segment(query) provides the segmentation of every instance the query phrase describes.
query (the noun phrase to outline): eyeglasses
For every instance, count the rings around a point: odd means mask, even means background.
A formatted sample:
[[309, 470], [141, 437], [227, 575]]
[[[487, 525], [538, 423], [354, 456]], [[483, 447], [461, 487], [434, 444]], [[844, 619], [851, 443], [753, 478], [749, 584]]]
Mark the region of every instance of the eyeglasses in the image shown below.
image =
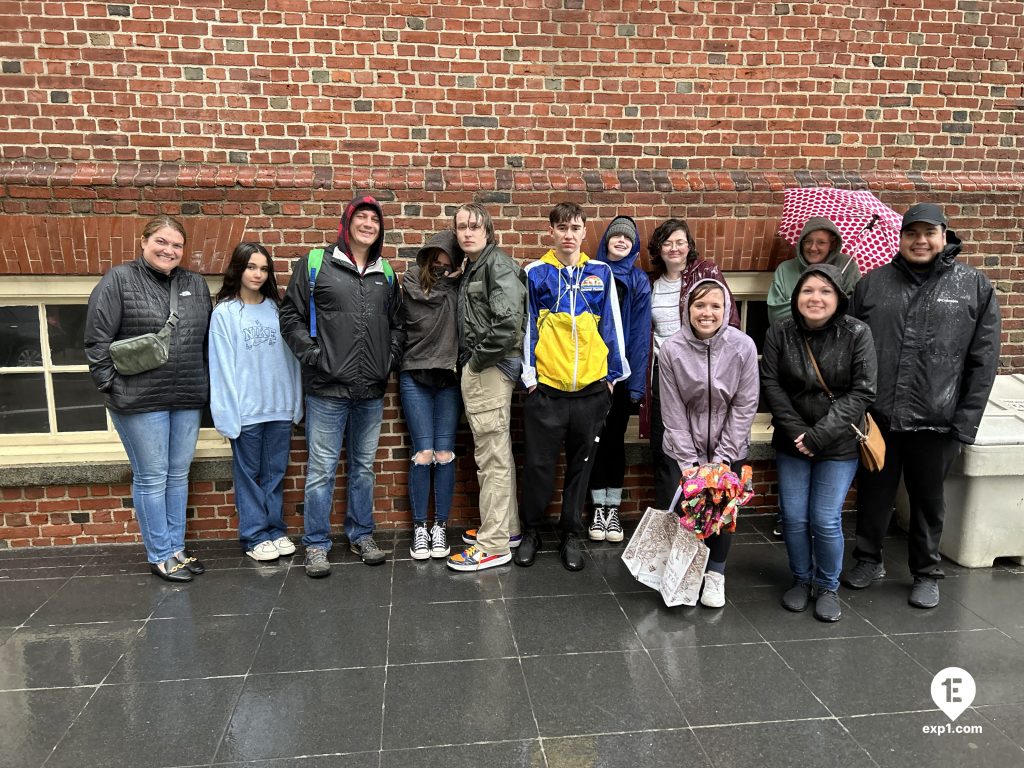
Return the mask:
[[668, 251], [677, 250], [679, 251], [688, 250], [688, 242], [685, 238], [680, 240], [675, 240], [665, 241], [661, 246], [661, 251]]

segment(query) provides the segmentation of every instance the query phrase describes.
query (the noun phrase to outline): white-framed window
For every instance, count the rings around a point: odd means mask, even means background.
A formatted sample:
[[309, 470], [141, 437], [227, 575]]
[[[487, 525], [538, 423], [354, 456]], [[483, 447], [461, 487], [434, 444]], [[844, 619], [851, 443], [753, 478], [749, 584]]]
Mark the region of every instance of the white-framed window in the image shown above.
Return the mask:
[[[84, 350], [85, 321], [88, 298], [100, 277], [9, 276], [0, 281], [0, 466], [128, 460], [104, 406], [103, 398], [92, 383]], [[206, 413], [196, 456], [230, 456], [230, 444], [214, 430]], [[219, 278], [214, 280], [212, 290], [219, 286]]]

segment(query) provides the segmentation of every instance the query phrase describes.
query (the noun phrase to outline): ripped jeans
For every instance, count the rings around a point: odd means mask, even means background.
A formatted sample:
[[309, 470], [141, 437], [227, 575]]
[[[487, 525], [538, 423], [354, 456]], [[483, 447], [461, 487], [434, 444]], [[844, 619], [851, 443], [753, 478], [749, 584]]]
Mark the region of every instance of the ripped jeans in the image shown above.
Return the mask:
[[[455, 480], [454, 444], [461, 411], [461, 399], [459, 386], [443, 387], [430, 387], [417, 382], [407, 371], [400, 374], [400, 391], [402, 407], [412, 442], [408, 486], [413, 519], [417, 523], [427, 521], [432, 474], [434, 489], [434, 516], [436, 521], [442, 523], [448, 519], [453, 496]], [[417, 457], [422, 452], [431, 453], [432, 457]]]

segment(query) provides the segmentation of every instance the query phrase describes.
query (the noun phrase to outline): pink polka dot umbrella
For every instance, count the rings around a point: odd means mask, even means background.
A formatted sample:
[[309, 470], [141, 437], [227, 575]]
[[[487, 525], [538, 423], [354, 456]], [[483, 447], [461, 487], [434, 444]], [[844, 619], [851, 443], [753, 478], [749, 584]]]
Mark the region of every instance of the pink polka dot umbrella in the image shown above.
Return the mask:
[[810, 188], [788, 188], [784, 190], [784, 207], [777, 234], [795, 246], [807, 219], [815, 216], [827, 218], [837, 226], [843, 237], [843, 251], [855, 259], [862, 274], [891, 261], [898, 250], [902, 217], [866, 190], [846, 190], [823, 187]]

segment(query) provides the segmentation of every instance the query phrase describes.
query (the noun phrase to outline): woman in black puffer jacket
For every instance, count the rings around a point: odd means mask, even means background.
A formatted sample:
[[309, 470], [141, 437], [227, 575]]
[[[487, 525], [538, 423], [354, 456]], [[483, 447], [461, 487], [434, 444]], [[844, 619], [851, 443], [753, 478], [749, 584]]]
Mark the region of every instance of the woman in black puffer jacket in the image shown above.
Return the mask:
[[[842, 290], [839, 270], [828, 264], [810, 265], [798, 280], [791, 298], [792, 316], [771, 326], [765, 341], [761, 373], [763, 391], [773, 415], [773, 446], [776, 451], [779, 498], [784, 523], [783, 532], [794, 582], [783, 598], [783, 607], [793, 611], [807, 610], [813, 589], [817, 594], [815, 617], [823, 621], [837, 621], [842, 616], [837, 592], [843, 557], [841, 510], [859, 463], [859, 448], [854, 425], [862, 429], [865, 411], [875, 398], [877, 363], [870, 329], [864, 323], [846, 315], [848, 300]], [[815, 371], [812, 354], [824, 381], [824, 387]]]
[[[206, 358], [206, 340], [211, 310], [210, 294], [202, 276], [180, 267], [187, 237], [181, 223], [167, 215], [150, 220], [142, 232], [140, 256], [131, 262], [113, 267], [101, 280], [89, 298], [84, 344], [94, 384], [105, 394], [106, 405], [131, 463], [133, 500], [151, 571], [167, 581], [191, 581], [193, 573], [203, 573], [204, 567], [184, 547], [188, 475], [197, 440], [202, 409], [209, 401], [209, 379]], [[169, 316], [172, 290], [177, 292], [178, 323], [170, 335], [168, 360], [162, 366], [133, 375], [121, 375], [115, 368], [109, 352], [111, 342], [161, 330]]]

